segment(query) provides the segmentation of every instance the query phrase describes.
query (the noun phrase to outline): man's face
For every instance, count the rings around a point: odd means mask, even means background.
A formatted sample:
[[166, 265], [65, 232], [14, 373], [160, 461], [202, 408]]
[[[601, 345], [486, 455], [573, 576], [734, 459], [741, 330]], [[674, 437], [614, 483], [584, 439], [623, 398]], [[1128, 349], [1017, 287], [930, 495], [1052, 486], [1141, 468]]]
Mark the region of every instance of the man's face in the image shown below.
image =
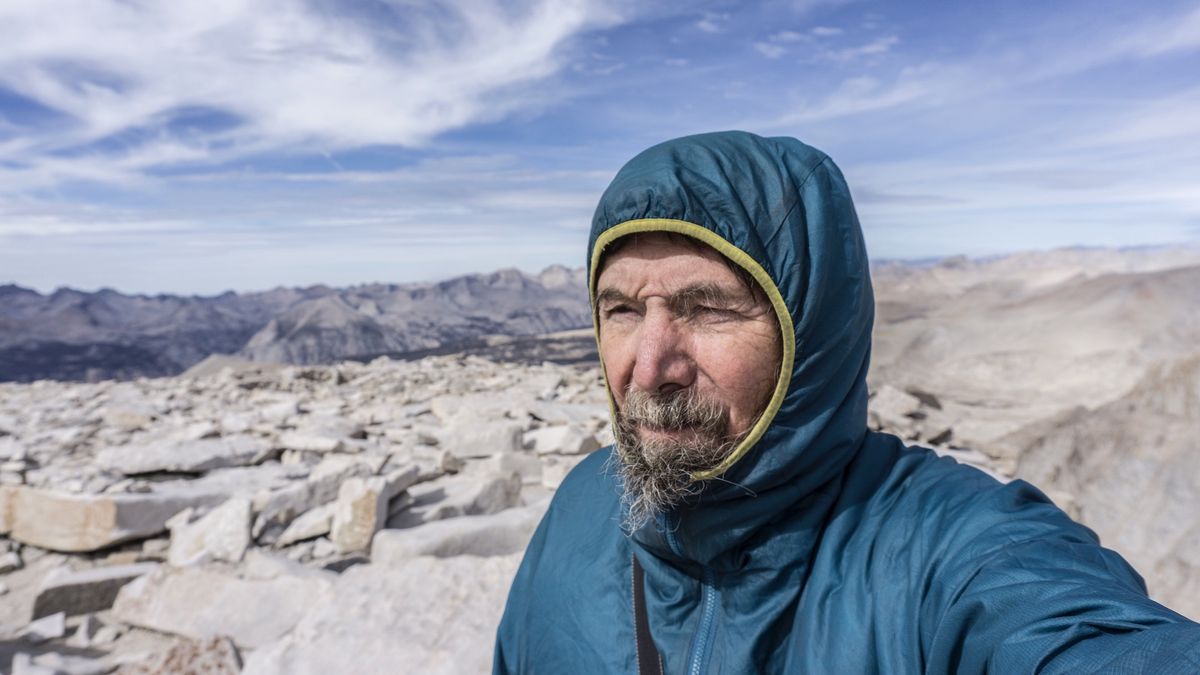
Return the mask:
[[718, 465], [755, 423], [775, 387], [781, 355], [778, 320], [762, 293], [753, 292], [715, 249], [658, 234], [645, 234], [606, 257], [597, 284], [601, 356], [617, 410], [617, 452], [631, 518], [628, 526], [636, 528], [657, 512], [676, 505], [697, 487], [691, 475]]

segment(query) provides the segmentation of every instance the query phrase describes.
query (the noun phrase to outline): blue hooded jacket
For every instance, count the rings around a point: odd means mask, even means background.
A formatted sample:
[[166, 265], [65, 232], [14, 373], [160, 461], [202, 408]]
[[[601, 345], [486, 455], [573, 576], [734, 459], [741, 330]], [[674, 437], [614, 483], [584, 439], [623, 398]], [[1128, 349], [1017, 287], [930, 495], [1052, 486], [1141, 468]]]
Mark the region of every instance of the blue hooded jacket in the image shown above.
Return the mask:
[[976, 470], [866, 428], [867, 375], [874, 304], [862, 234], [845, 180], [828, 156], [793, 139], [729, 132], [681, 138], [650, 148], [623, 166], [601, 199], [592, 224], [588, 259], [593, 299], [600, 255], [611, 241], [636, 232], [667, 231], [698, 238], [750, 272], [773, 303], [783, 339], [783, 367], [773, 397], [755, 427], [722, 465], [698, 477], [706, 480], [699, 496], [628, 536], [621, 528], [620, 488], [605, 448], [588, 457], [564, 480], [530, 544], [512, 586], [496, 643], [494, 673], [634, 673], [636, 665], [631, 555], [644, 567], [647, 614], [664, 673], [1069, 673], [1092, 672], [1200, 673], [1200, 626], [1148, 599], [1142, 580], [1125, 562], [1023, 480], [1004, 485]]

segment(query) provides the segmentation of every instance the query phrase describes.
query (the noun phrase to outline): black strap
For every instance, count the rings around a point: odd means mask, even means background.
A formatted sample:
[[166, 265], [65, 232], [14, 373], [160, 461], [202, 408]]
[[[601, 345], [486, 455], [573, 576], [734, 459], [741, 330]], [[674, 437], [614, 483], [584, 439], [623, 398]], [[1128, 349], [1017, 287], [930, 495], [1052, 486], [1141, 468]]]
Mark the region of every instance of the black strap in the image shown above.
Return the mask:
[[654, 644], [650, 630], [645, 602], [644, 581], [644, 572], [635, 555], [631, 555], [632, 561], [632, 574], [633, 602], [636, 637], [636, 651], [638, 671], [639, 675], [662, 675], [662, 665], [660, 656]]

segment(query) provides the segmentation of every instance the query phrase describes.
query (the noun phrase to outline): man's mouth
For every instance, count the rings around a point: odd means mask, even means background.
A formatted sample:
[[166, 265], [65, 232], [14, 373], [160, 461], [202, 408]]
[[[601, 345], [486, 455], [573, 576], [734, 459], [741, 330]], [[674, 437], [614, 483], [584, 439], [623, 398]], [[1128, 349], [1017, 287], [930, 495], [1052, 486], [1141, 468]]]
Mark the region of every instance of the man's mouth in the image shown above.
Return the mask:
[[639, 436], [652, 436], [676, 438], [680, 438], [694, 436], [699, 434], [700, 430], [694, 427], [671, 427], [640, 423], [636, 427]]

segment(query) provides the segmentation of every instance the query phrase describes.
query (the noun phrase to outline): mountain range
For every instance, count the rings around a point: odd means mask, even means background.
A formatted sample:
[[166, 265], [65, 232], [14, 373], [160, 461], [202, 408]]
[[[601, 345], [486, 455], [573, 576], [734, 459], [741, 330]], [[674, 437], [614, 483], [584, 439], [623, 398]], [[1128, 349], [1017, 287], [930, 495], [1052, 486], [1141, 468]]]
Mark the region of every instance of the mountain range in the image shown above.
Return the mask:
[[[1157, 361], [1187, 354], [1200, 340], [1200, 247], [1156, 247], [1131, 249], [1073, 248], [973, 259], [961, 256], [929, 261], [879, 261], [871, 267], [878, 305], [871, 380], [903, 387], [955, 393], [949, 407], [966, 406], [957, 430], [971, 440], [988, 443], [1013, 430], [1014, 421], [1066, 410], [1076, 401], [1103, 393], [1106, 401], [1126, 391]], [[318, 364], [387, 356], [403, 358], [456, 351], [535, 361], [594, 359], [591, 335], [504, 342], [503, 338], [532, 338], [590, 326], [585, 270], [554, 266], [534, 275], [511, 269], [459, 277], [435, 283], [371, 284], [336, 289], [324, 285], [204, 297], [127, 295], [108, 289], [89, 293], [64, 287], [47, 295], [15, 285], [0, 286], [0, 381], [128, 379], [179, 374], [214, 353], [262, 362]]]
[[0, 381], [128, 379], [178, 374], [212, 354], [233, 354], [250, 360], [304, 364], [325, 363], [469, 347], [490, 335], [525, 336], [572, 329], [590, 325], [583, 270], [552, 266], [533, 276], [514, 269], [463, 276], [436, 283], [362, 285], [341, 289], [322, 286], [202, 297], [127, 295], [109, 289], [87, 292], [64, 288], [47, 295], [15, 285], [0, 286]]

